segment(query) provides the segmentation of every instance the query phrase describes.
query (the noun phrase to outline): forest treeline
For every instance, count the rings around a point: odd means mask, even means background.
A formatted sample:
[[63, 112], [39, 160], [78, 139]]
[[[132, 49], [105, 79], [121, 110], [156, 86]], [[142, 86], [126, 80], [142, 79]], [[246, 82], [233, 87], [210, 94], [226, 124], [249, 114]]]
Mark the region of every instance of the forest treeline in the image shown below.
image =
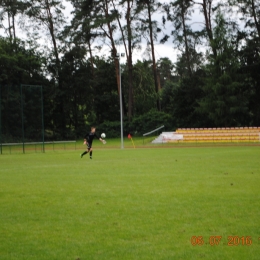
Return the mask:
[[[67, 139], [82, 136], [88, 126], [95, 125], [112, 136], [120, 136], [119, 92], [120, 86], [120, 62], [125, 131], [140, 134], [164, 124], [167, 130], [173, 130], [179, 127], [211, 127], [260, 126], [260, 2], [255, 0], [169, 0], [165, 2], [157, 0], [74, 0], [67, 1], [72, 5], [71, 19], [66, 19], [64, 12], [64, 0], [0, 0], [0, 49], [1, 127], [2, 139], [13, 140], [21, 128], [17, 120], [21, 116], [20, 109], [21, 103], [32, 112], [25, 115], [25, 122], [32, 125], [37, 113], [38, 105], [34, 105], [33, 100], [40, 104], [40, 95], [21, 98], [19, 88], [22, 84], [43, 86], [45, 135], [47, 139]], [[156, 48], [157, 44], [171, 44], [178, 53], [177, 59], [161, 58], [156, 60]], [[134, 62], [132, 55], [146, 44], [145, 56]], [[110, 48], [110, 55], [106, 57], [96, 54], [105, 46]], [[118, 45], [126, 57], [126, 64], [121, 64]], [[31, 133], [39, 131], [40, 127], [36, 125]]]

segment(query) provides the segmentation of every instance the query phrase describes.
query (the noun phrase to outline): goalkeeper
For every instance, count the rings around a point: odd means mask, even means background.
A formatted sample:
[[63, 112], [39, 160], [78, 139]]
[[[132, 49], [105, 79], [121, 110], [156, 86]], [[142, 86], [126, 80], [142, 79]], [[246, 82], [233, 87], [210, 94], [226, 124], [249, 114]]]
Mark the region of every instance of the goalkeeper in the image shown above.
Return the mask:
[[90, 156], [90, 159], [92, 159], [92, 155], [93, 151], [92, 146], [93, 139], [96, 138], [100, 140], [101, 142], [105, 143], [105, 140], [102, 139], [97, 136], [95, 130], [96, 132], [96, 128], [95, 127], [91, 127], [91, 131], [84, 136], [84, 143], [82, 144], [86, 144], [87, 148], [87, 150], [83, 152], [80, 156], [81, 158], [86, 154], [89, 152]]

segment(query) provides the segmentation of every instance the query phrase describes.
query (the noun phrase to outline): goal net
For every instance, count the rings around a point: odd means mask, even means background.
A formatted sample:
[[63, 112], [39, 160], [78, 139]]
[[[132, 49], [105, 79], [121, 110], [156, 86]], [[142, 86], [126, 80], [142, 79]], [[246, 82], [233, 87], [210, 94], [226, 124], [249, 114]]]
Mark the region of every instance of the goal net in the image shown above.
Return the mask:
[[36, 85], [21, 85], [19, 86], [0, 86], [0, 153], [4, 153], [12, 151], [20, 151], [24, 152], [31, 149], [44, 152], [44, 131], [43, 108], [43, 101], [42, 86]]
[[159, 131], [164, 128], [164, 125], [161, 126], [151, 131], [144, 134], [143, 135], [143, 144], [148, 142], [152, 142], [150, 141], [154, 140], [155, 137], [158, 136]]

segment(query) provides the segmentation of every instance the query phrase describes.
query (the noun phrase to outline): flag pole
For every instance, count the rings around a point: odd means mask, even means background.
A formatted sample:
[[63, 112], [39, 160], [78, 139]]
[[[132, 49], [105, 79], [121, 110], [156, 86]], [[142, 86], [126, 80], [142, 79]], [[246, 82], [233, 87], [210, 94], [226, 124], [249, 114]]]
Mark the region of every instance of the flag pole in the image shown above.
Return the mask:
[[128, 139], [131, 139], [132, 143], [135, 149], [135, 145], [133, 140], [131, 134], [128, 134]]
[[135, 147], [132, 137], [131, 139], [132, 143], [134, 147], [135, 149]]

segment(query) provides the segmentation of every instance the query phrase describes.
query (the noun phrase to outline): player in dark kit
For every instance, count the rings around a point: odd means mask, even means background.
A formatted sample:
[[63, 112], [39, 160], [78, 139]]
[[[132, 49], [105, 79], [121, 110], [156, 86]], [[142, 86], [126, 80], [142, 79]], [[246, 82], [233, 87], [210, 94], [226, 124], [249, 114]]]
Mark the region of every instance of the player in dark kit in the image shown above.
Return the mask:
[[94, 138], [96, 138], [100, 140], [100, 141], [104, 143], [106, 141], [101, 138], [100, 138], [96, 135], [95, 130], [96, 130], [95, 127], [91, 127], [91, 131], [84, 136], [84, 144], [88, 145], [87, 146], [87, 150], [80, 155], [81, 157], [81, 158], [86, 154], [89, 152], [90, 154], [90, 159], [92, 159], [92, 143]]

